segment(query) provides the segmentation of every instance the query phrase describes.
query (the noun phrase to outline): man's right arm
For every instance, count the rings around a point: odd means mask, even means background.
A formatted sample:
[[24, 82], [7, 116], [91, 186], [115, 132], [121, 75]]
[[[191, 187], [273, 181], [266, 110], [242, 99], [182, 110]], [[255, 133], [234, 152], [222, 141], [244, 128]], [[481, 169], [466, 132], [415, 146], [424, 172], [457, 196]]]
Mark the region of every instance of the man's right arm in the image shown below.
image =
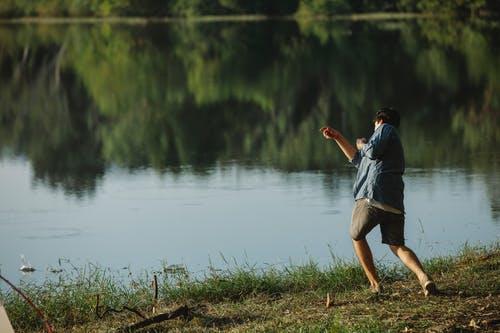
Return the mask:
[[325, 126], [320, 129], [323, 135], [326, 139], [334, 140], [343, 152], [350, 162], [351, 161], [353, 160], [356, 154], [357, 150], [346, 140], [341, 133], [332, 128], [328, 126]]

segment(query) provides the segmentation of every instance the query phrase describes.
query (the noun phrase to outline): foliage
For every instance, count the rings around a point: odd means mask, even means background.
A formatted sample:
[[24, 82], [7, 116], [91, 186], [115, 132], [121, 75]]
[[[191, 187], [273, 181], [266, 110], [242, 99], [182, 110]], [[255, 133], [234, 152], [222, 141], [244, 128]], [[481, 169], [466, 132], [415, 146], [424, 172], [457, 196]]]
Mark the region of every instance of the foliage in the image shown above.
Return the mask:
[[350, 13], [352, 9], [350, 4], [348, 1], [340, 0], [302, 0], [302, 6], [307, 9], [308, 12], [316, 14], [324, 14], [326, 15]]
[[420, 0], [416, 1], [400, 0], [395, 2], [386, 0], [257, 0], [248, 1], [244, 0], [212, 0], [208, 1], [198, 0], [143, 0], [80, 0], [68, 1], [58, 0], [20, 1], [6, 0], [0, 4], [0, 17], [38, 16], [42, 17], [53, 16], [94, 16], [98, 17], [117, 16], [188, 16], [211, 15], [255, 14], [272, 15], [292, 15], [298, 13], [306, 13], [314, 15], [335, 15], [349, 13], [402, 11], [435, 12], [468, 13], [476, 14], [481, 11], [500, 12], [500, 6], [496, 0]]

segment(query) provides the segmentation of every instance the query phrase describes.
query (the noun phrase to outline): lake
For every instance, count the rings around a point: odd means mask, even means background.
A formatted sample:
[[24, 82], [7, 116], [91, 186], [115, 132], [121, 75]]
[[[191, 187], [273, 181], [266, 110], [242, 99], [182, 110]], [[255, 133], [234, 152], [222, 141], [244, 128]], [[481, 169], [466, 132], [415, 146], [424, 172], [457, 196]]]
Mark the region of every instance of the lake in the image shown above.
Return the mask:
[[[237, 22], [186, 22], [139, 24], [0, 24], [0, 271], [6, 278], [43, 280], [68, 262], [79, 267], [91, 262], [119, 271], [153, 271], [169, 265], [184, 265], [193, 275], [233, 265], [259, 267], [301, 264], [310, 260], [328, 266], [335, 257], [351, 262], [354, 256], [349, 236], [354, 170], [334, 143], [323, 139], [318, 129], [327, 123], [337, 128], [350, 140], [371, 135], [373, 114], [380, 106], [396, 106], [402, 113], [401, 135], [406, 153], [405, 195], [407, 244], [422, 258], [453, 254], [466, 244], [477, 245], [498, 242], [500, 227], [500, 25], [482, 20], [416, 19], [364, 21], [332, 20], [273, 20]], [[378, 228], [368, 236], [378, 263], [395, 263], [394, 258], [381, 243]], [[27, 276], [19, 272], [22, 253], [37, 270]]]

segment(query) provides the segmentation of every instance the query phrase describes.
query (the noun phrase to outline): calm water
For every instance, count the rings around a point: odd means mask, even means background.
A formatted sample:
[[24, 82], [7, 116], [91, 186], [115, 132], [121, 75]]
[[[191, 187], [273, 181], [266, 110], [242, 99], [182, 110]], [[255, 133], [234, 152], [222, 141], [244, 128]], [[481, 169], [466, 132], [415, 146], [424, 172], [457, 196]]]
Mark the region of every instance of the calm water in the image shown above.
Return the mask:
[[[500, 226], [500, 81], [499, 25], [485, 21], [464, 22], [426, 20], [361, 22], [327, 21], [318, 22], [268, 21], [261, 22], [135, 25], [0, 25], [0, 153], [0, 270], [5, 277], [42, 279], [64, 259], [78, 266], [91, 262], [118, 270], [126, 266], [134, 272], [158, 269], [164, 265], [183, 264], [192, 272], [205, 272], [210, 264], [224, 269], [227, 261], [260, 266], [302, 263], [310, 259], [327, 266], [333, 255], [350, 261], [353, 256], [348, 230], [353, 202], [351, 188], [355, 171], [334, 144], [323, 139], [317, 129], [326, 123], [338, 127], [350, 140], [371, 134], [371, 116], [379, 106], [392, 105], [402, 110], [403, 122], [401, 132], [407, 158], [406, 193], [407, 243], [422, 257], [452, 254], [466, 243], [474, 245], [498, 241]], [[392, 263], [393, 257], [381, 243], [378, 230], [368, 236], [378, 260]], [[26, 278], [18, 271], [23, 253], [38, 270]]]

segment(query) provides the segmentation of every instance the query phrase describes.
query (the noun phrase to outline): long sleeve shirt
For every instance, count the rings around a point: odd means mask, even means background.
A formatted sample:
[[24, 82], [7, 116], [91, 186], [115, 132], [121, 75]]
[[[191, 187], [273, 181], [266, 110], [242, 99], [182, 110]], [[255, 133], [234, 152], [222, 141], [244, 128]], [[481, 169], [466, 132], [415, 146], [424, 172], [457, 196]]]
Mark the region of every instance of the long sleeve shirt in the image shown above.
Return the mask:
[[404, 152], [398, 132], [396, 128], [390, 124], [382, 123], [374, 132], [366, 144], [364, 144], [361, 150], [357, 151], [351, 162], [358, 170], [353, 190], [355, 200], [364, 199], [374, 200], [383, 204], [404, 212], [404, 184], [402, 178], [405, 168]]

